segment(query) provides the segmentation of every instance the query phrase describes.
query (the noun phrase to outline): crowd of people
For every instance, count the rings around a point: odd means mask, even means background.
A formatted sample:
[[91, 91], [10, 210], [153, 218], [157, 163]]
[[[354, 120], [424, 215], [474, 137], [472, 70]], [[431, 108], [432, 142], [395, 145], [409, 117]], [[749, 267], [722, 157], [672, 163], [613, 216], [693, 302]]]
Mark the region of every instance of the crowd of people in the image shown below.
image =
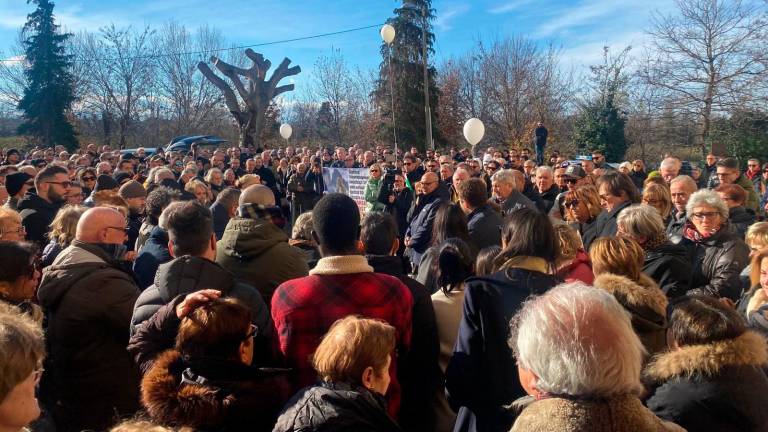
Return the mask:
[[[529, 149], [433, 150], [369, 148], [206, 149], [193, 145], [189, 152], [118, 151], [89, 145], [71, 154], [60, 147], [0, 153], [0, 431], [352, 431], [768, 431], [768, 220], [768, 163], [709, 155], [700, 167], [667, 154], [657, 163], [638, 160], [608, 164], [600, 150], [570, 158], [538, 145], [535, 159]], [[346, 194], [326, 192], [323, 167], [368, 169], [364, 210]]]

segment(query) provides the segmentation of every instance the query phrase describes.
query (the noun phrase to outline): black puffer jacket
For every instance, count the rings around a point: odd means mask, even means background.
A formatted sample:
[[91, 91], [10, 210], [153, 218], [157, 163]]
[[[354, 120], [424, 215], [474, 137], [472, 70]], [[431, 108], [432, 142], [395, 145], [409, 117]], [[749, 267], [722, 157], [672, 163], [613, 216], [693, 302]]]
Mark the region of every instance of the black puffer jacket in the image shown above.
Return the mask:
[[663, 292], [671, 299], [684, 295], [689, 289], [691, 277], [691, 265], [687, 255], [687, 250], [683, 247], [668, 242], [646, 250], [645, 259], [642, 271], [657, 283]]
[[680, 244], [687, 249], [692, 269], [692, 276], [689, 294], [703, 294], [718, 297], [726, 297], [736, 301], [741, 297], [741, 284], [739, 276], [744, 267], [748, 264], [749, 248], [740, 238], [733, 234], [728, 226], [724, 224], [718, 232], [707, 238], [697, 241], [684, 237]]
[[738, 207], [730, 208], [728, 221], [732, 231], [740, 238], [744, 238], [748, 228], [757, 221], [757, 217], [754, 211], [741, 206]]
[[765, 339], [755, 332], [749, 331], [736, 338], [700, 345], [691, 345], [660, 355], [646, 370], [646, 375], [658, 385], [646, 404], [660, 418], [674, 422], [691, 432], [763, 432], [768, 430], [768, 412], [765, 408], [768, 401], [768, 380], [762, 368], [768, 361], [768, 350]]
[[48, 240], [47, 235], [50, 229], [49, 227], [63, 203], [50, 203], [42, 198], [34, 192], [30, 191], [18, 202], [18, 210], [22, 219], [22, 224], [26, 231], [26, 240], [36, 243], [41, 250]]
[[[236, 281], [232, 274], [216, 263], [200, 257], [182, 256], [160, 266], [155, 279], [155, 283], [142, 292], [135, 304], [131, 321], [132, 334], [137, 327], [150, 318], [163, 306], [169, 303], [178, 296], [183, 296], [204, 289], [216, 289], [221, 291], [223, 296], [236, 298], [244, 303], [251, 310], [253, 323], [259, 328], [258, 334], [254, 340], [254, 364], [271, 364], [273, 349], [275, 342], [274, 326], [267, 307], [263, 299], [256, 289], [249, 285]], [[163, 349], [170, 349], [170, 345]], [[264, 358], [268, 353], [270, 357]]]
[[289, 401], [274, 427], [273, 432], [312, 432], [316, 431], [355, 432], [363, 431], [370, 432], [396, 432], [401, 431], [400, 427], [388, 416], [385, 405], [384, 397], [361, 387], [354, 388], [346, 384], [333, 384], [324, 382], [319, 385], [302, 390]]

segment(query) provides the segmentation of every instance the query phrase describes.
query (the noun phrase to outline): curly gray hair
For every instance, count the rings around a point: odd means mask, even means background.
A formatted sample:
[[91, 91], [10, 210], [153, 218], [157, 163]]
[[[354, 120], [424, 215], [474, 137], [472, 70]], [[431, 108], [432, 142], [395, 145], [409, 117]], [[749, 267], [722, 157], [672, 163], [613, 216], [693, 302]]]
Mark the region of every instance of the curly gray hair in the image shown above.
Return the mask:
[[689, 199], [686, 205], [686, 214], [689, 219], [693, 213], [694, 208], [705, 205], [715, 208], [721, 216], [723, 220], [727, 220], [729, 216], [729, 210], [727, 205], [716, 192], [708, 189], [702, 189], [692, 194]]

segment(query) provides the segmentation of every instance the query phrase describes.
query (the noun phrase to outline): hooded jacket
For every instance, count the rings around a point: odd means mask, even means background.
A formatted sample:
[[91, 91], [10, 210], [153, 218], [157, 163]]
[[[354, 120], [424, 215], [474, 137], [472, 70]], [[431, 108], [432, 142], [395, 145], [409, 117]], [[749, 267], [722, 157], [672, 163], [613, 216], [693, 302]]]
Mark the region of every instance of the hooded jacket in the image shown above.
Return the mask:
[[158, 226], [155, 226], [147, 239], [144, 243], [133, 264], [133, 270], [136, 275], [138, 283], [140, 289], [145, 289], [151, 285], [155, 279], [157, 271], [160, 265], [173, 259], [168, 249], [169, 236], [167, 232]]
[[691, 345], [660, 355], [646, 369], [646, 375], [659, 385], [646, 404], [660, 418], [673, 421], [691, 432], [724, 432], [728, 431], [755, 432], [768, 430], [768, 412], [765, 408], [768, 391], [768, 380], [762, 368], [768, 361], [768, 348], [764, 338], [751, 330], [735, 338], [699, 345]]
[[647, 276], [641, 273], [640, 280], [635, 282], [624, 276], [613, 274], [601, 274], [594, 279], [594, 286], [612, 294], [616, 299], [631, 315], [632, 324], [633, 328], [650, 356], [666, 348], [666, 312], [668, 304], [667, 298], [654, 281]]
[[34, 242], [42, 249], [48, 241], [47, 234], [50, 228], [49, 227], [63, 203], [50, 203], [32, 191], [28, 191], [27, 193], [18, 204], [18, 210], [22, 219], [22, 224], [26, 231], [26, 240]]
[[671, 299], [684, 295], [689, 288], [691, 277], [691, 266], [687, 254], [687, 250], [681, 246], [667, 242], [645, 251], [645, 259], [642, 271], [657, 283], [663, 292]]
[[682, 428], [672, 423], [662, 421], [646, 408], [637, 397], [630, 395], [622, 395], [606, 399], [597, 399], [577, 398], [569, 399], [554, 397], [540, 400], [533, 403], [522, 411], [510, 432], [551, 432], [574, 431], [605, 432], [685, 432]]
[[169, 350], [159, 356], [142, 381], [142, 402], [153, 421], [164, 425], [185, 426], [207, 431], [267, 431], [271, 429], [280, 411], [281, 406], [289, 396], [288, 382], [281, 371], [257, 368], [234, 361], [219, 359], [184, 360], [177, 350]]
[[692, 272], [689, 294], [703, 294], [718, 297], [727, 297], [735, 301], [739, 299], [741, 291], [740, 273], [748, 263], [749, 248], [741, 239], [731, 232], [727, 225], [723, 225], [719, 231], [711, 236], [698, 242], [685, 238], [679, 244], [687, 249], [689, 259], [691, 263]]
[[591, 286], [594, 282], [594, 277], [590, 257], [583, 249], [579, 249], [572, 262], [566, 267], [561, 269], [557, 272], [558, 276], [567, 282], [580, 281]]
[[288, 237], [284, 232], [268, 219], [254, 219], [235, 217], [230, 220], [221, 239], [217, 244], [217, 263], [234, 274], [236, 278], [256, 288], [261, 294], [266, 304], [270, 306], [272, 296], [277, 286], [288, 280], [306, 276], [309, 270], [305, 257], [301, 250], [288, 244]]
[[289, 401], [274, 427], [273, 432], [312, 432], [317, 431], [352, 432], [364, 431], [369, 432], [397, 432], [402, 430], [392, 418], [388, 416], [383, 396], [374, 393], [362, 387], [354, 388], [346, 384], [322, 382], [320, 385], [308, 388], [300, 392]]
[[161, 306], [169, 303], [178, 296], [183, 296], [204, 289], [218, 289], [224, 296], [238, 299], [251, 310], [253, 323], [259, 328], [254, 341], [255, 364], [269, 364], [276, 342], [274, 332], [274, 326], [267, 307], [258, 291], [252, 286], [236, 281], [234, 275], [216, 263], [200, 257], [182, 256], [160, 266], [155, 277], [155, 283], [142, 292], [135, 304], [131, 321], [131, 333], [134, 334], [136, 328], [155, 314]]
[[730, 208], [728, 221], [732, 231], [740, 238], [744, 238], [748, 228], [757, 221], [757, 216], [754, 211], [743, 206]]
[[115, 414], [130, 415], [138, 408], [139, 374], [127, 349], [132, 308], [140, 292], [133, 278], [98, 245], [75, 241], [61, 252], [52, 265], [45, 269], [38, 293], [38, 297], [47, 317], [47, 335], [48, 353], [46, 372], [57, 402], [53, 415], [60, 430], [105, 429], [113, 424]]

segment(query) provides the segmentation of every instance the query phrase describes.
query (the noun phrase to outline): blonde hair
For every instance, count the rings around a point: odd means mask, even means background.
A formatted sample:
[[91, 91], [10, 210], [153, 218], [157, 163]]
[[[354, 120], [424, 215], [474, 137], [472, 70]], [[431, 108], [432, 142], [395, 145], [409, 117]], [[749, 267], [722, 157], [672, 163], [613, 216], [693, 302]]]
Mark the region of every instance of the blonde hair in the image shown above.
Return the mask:
[[261, 179], [259, 175], [253, 174], [246, 174], [237, 179], [235, 183], [237, 187], [243, 190], [250, 186], [254, 185], [261, 184]]
[[17, 222], [15, 223], [21, 224], [22, 220], [20, 215], [18, 212], [8, 208], [0, 207], [0, 235], [2, 235], [3, 228], [12, 222]]
[[363, 318], [356, 316], [348, 316], [335, 322], [324, 336], [312, 358], [312, 363], [320, 378], [328, 382], [342, 382], [360, 386], [363, 373], [368, 367], [372, 367], [376, 376], [387, 363], [387, 356], [394, 352], [396, 337], [395, 328], [381, 320]]
[[594, 276], [606, 273], [614, 274], [624, 276], [634, 281], [639, 281], [644, 261], [644, 252], [640, 245], [634, 240], [622, 237], [603, 237], [595, 240], [592, 244], [590, 250], [590, 256], [592, 261]]
[[77, 224], [82, 215], [88, 208], [84, 206], [76, 205], [66, 205], [58, 211], [50, 226], [51, 230], [48, 235], [49, 239], [57, 243], [62, 246], [68, 246], [75, 237]]
[[22, 382], [34, 371], [40, 367], [45, 354], [44, 340], [41, 326], [28, 316], [19, 312], [15, 308], [10, 306], [0, 305], [0, 404], [5, 399], [12, 389]]
[[768, 222], [760, 222], [753, 224], [747, 229], [745, 237], [745, 242], [752, 248], [756, 243], [760, 243], [762, 248], [768, 247]]
[[[591, 217], [594, 218], [598, 216], [602, 210], [600, 204], [598, 191], [596, 187], [591, 185], [582, 185], [566, 192], [563, 202], [566, 202], [571, 199], [575, 198], [586, 205]], [[569, 220], [574, 221], [576, 220], [571, 210], [567, 208], [566, 209], [565, 215], [570, 218]]]
[[[751, 286], [754, 287], [760, 285], [760, 279], [761, 265], [764, 259], [768, 259], [768, 248], [763, 248], [756, 252], [752, 257], [750, 266], [750, 278]], [[768, 289], [768, 286], [761, 288]]]
[[659, 208], [653, 204], [647, 203], [659, 211], [662, 219], [666, 220], [670, 215], [672, 208], [672, 201], [669, 187], [665, 184], [653, 183], [649, 183], [645, 188], [642, 195], [642, 201], [659, 201]]
[[583, 243], [577, 231], [569, 225], [561, 223], [559, 224], [555, 224], [553, 228], [559, 244], [559, 253], [556, 262], [557, 267], [574, 259], [580, 249], [583, 249]]

